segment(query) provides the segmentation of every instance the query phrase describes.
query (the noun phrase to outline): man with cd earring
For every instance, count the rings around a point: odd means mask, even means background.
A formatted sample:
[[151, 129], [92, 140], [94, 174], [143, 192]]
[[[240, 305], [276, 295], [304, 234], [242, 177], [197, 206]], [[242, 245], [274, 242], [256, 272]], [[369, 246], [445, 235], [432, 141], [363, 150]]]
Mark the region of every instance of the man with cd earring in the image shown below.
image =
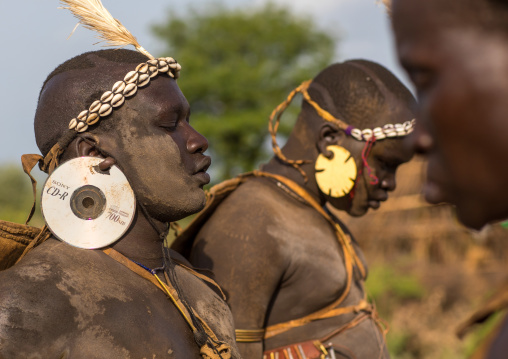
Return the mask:
[[[0, 357], [5, 358], [156, 358], [238, 358], [231, 315], [220, 290], [213, 281], [193, 271], [182, 257], [168, 251], [162, 244], [170, 223], [199, 211], [206, 203], [202, 187], [210, 181], [206, 172], [211, 160], [204, 153], [208, 146], [207, 140], [190, 126], [190, 108], [174, 79], [178, 76], [179, 66], [172, 58], [152, 59], [130, 50], [106, 50], [82, 54], [62, 64], [49, 75], [42, 88], [35, 117], [35, 133], [38, 146], [45, 157], [40, 165], [50, 173], [50, 179], [64, 169], [66, 165], [80, 157], [100, 157], [95, 167], [77, 167], [73, 174], [65, 175], [74, 180], [88, 170], [102, 176], [115, 176], [116, 170], [121, 170], [128, 180], [136, 199], [136, 209], [131, 224], [119, 238], [107, 238], [108, 225], [73, 227], [76, 239], [86, 237], [91, 244], [113, 241], [109, 246], [95, 249], [84, 249], [66, 243], [66, 238], [51, 237], [28, 252], [16, 265], [0, 273]], [[61, 206], [62, 222], [48, 223], [49, 228], [66, 225], [64, 218], [73, 211], [66, 203]]]

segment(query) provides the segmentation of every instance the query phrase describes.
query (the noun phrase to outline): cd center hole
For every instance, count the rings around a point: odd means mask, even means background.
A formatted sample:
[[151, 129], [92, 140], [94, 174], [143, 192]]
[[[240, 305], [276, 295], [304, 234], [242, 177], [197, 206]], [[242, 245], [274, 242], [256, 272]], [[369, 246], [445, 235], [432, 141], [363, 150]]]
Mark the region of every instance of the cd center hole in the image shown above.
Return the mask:
[[82, 200], [82, 204], [85, 208], [89, 208], [95, 205], [95, 202], [93, 198], [90, 197], [86, 197]]

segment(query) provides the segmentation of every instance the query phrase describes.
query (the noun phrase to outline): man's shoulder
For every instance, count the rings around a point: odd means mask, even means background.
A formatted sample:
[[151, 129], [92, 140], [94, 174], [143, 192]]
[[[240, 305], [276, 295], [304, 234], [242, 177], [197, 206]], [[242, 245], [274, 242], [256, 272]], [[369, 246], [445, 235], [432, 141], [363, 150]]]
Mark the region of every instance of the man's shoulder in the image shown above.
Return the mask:
[[276, 181], [270, 178], [259, 178], [255, 177], [248, 180], [237, 188], [226, 198], [218, 205], [208, 222], [220, 221], [227, 225], [227, 221], [236, 227], [245, 221], [250, 221], [254, 220], [258, 222], [269, 223], [279, 223], [281, 226], [280, 220], [284, 218], [284, 223], [292, 220], [290, 213], [298, 208], [305, 210], [311, 209], [303, 203], [297, 196], [284, 188], [278, 185]]
[[80, 258], [76, 252], [77, 248], [74, 248], [51, 237], [50, 239], [28, 252], [22, 260], [8, 269], [0, 272], [0, 286], [10, 285], [21, 286], [34, 286], [42, 285], [49, 280], [60, 275], [60, 271], [63, 270], [69, 274], [76, 270], [83, 270], [79, 263], [85, 258]]

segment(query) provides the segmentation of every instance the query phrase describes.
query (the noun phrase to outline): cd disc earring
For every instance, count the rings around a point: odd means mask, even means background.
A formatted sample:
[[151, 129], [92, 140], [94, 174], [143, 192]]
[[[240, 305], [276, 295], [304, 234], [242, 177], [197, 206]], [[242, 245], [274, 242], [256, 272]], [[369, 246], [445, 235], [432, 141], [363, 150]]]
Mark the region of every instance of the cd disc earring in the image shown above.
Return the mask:
[[68, 161], [56, 168], [47, 179], [42, 189], [41, 202], [42, 214], [49, 229], [58, 239], [76, 247], [88, 249], [102, 248], [115, 242], [127, 231], [133, 219], [135, 212], [135, 197], [126, 177], [117, 166], [113, 166], [107, 171], [100, 171], [99, 164], [105, 159], [94, 157], [80, 157]]

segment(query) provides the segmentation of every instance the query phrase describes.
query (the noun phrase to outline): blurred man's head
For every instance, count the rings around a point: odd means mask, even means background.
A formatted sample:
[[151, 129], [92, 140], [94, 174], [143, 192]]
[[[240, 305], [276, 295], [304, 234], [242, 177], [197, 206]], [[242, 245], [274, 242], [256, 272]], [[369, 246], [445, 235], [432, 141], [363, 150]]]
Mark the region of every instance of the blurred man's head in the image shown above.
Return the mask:
[[[203, 154], [208, 145], [206, 140], [189, 125], [190, 108], [174, 79], [165, 74], [160, 74], [108, 115], [85, 131], [77, 134], [77, 138], [66, 148], [62, 158], [67, 159], [80, 155], [111, 156], [127, 176], [139, 202], [143, 204], [152, 217], [165, 222], [182, 218], [201, 209], [206, 199], [201, 187], [210, 179], [205, 172], [210, 160]], [[109, 90], [129, 72], [148, 59], [134, 51], [122, 50], [107, 50], [83, 54], [62, 64], [49, 76], [42, 89], [35, 118], [35, 130], [37, 143], [44, 156], [68, 129], [69, 122]], [[80, 139], [85, 139], [87, 153], [80, 153], [75, 148]]]
[[428, 178], [425, 188], [426, 199], [432, 203], [449, 202], [456, 205], [458, 217], [464, 224], [473, 228], [480, 228], [488, 222], [508, 218], [508, 193], [505, 188], [508, 181], [508, 171], [503, 164], [508, 154], [508, 120], [508, 3], [504, 1], [474, 0], [395, 0], [393, 4], [393, 23], [399, 58], [416, 87], [419, 101], [418, 122], [412, 140], [412, 145], [417, 151], [427, 154], [429, 159]]

